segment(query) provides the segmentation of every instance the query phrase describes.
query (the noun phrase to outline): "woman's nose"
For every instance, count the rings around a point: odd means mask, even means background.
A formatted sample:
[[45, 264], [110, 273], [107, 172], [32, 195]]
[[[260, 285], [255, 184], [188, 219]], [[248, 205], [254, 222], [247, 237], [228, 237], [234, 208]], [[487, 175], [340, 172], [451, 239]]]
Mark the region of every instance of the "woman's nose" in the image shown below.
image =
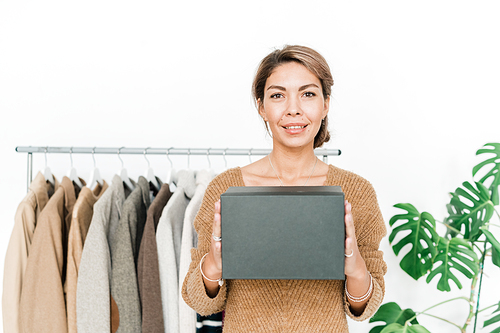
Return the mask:
[[291, 115], [293, 116], [302, 114], [302, 112], [298, 98], [290, 98], [289, 101], [287, 108], [287, 115]]

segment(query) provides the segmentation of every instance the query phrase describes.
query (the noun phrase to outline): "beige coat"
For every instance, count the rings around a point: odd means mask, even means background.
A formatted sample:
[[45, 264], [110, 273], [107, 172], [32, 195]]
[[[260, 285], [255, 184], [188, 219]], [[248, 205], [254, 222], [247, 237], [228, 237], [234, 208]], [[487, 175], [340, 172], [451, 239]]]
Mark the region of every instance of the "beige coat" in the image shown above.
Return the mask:
[[[22, 285], [24, 280], [26, 267], [31, 246], [33, 236], [39, 216], [49, 200], [50, 195], [54, 194], [54, 186], [46, 181], [42, 173], [39, 172], [32, 183], [26, 196], [19, 205], [16, 212], [14, 220], [14, 226], [8, 246], [5, 259], [2, 302], [3, 324], [3, 332], [16, 333], [20, 332], [19, 319], [19, 306], [21, 297]], [[55, 177], [55, 189], [60, 185]]]
[[48, 332], [52, 333], [67, 332], [67, 325], [65, 299], [63, 288], [65, 276], [68, 233], [73, 209], [76, 199], [74, 186], [69, 178], [64, 177], [60, 185], [40, 215], [34, 235], [30, 255], [28, 259], [22, 290], [20, 309], [21, 332]]
[[67, 267], [65, 287], [67, 310], [68, 332], [73, 333], [77, 333], [76, 312], [76, 292], [79, 268], [84, 244], [91, 221], [94, 209], [94, 205], [109, 186], [104, 180], [102, 185], [97, 185], [93, 191], [86, 187], [82, 189], [74, 206], [69, 234], [68, 247]]

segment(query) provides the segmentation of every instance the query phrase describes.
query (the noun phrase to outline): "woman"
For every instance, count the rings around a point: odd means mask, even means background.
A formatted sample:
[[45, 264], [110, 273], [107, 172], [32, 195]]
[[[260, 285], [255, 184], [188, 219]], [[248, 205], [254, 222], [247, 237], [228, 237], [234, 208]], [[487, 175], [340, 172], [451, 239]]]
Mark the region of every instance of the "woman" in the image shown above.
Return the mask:
[[[184, 281], [182, 295], [187, 304], [204, 316], [225, 309], [224, 332], [348, 332], [346, 315], [356, 320], [365, 320], [374, 314], [383, 299], [385, 266], [379, 244], [386, 231], [374, 190], [369, 182], [352, 173], [322, 162], [314, 154], [313, 150], [329, 140], [327, 117], [333, 79], [325, 59], [314, 50], [301, 46], [287, 46], [282, 49], [274, 51], [262, 60], [253, 83], [253, 93], [258, 111], [272, 135], [273, 149], [268, 156], [244, 167], [231, 169], [217, 176], [208, 187], [201, 207], [195, 220], [195, 227], [198, 233], [198, 247], [192, 250], [192, 260], [189, 271]], [[222, 269], [221, 258], [220, 196], [231, 186], [287, 186], [340, 185], [346, 195], [345, 210], [345, 227], [346, 231], [345, 248], [345, 281], [339, 280], [221, 280]]]

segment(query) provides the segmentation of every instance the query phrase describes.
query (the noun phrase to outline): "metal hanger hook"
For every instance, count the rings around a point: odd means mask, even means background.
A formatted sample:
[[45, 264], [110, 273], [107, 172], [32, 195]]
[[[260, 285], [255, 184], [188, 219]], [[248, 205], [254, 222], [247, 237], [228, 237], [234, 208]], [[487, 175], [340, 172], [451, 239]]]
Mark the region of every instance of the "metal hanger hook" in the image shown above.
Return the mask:
[[47, 168], [47, 155], [48, 147], [45, 147], [44, 156], [45, 154], [45, 168]]
[[144, 157], [148, 163], [148, 169], [150, 166], [150, 162], [147, 158], [146, 156], [147, 152], [148, 149], [152, 147], [147, 147], [144, 151]]
[[188, 169], [190, 169], [190, 154], [191, 152], [189, 148], [187, 149], [188, 151], [187, 155], [188, 161]]
[[228, 148], [227, 148], [223, 150], [223, 156], [225, 164], [225, 169], [227, 169], [227, 163], [226, 156], [226, 152]]
[[250, 148], [250, 149], [248, 154], [250, 163], [251, 165], [252, 161], [251, 157], [253, 148]]
[[120, 156], [121, 149], [125, 147], [120, 147], [118, 150], [118, 158], [120, 159], [122, 166], [122, 170], [124, 167], [124, 163], [121, 157]]
[[94, 154], [95, 152], [95, 148], [97, 147], [93, 147], [92, 152], [92, 156], [94, 164], [94, 168], [96, 168], [96, 163]]
[[207, 153], [207, 157], [209, 165], [209, 169], [211, 169], [211, 163], [209, 155], [210, 153], [210, 149], [212, 148], [208, 148]]
[[71, 168], [73, 168], [73, 158], [72, 160], [73, 147], [70, 147], [70, 152], [69, 150], [71, 163]]
[[167, 159], [168, 159], [170, 163], [171, 169], [173, 169], [173, 164], [171, 160], [169, 155], [170, 149], [172, 149], [172, 147], [167, 149], [166, 153]]

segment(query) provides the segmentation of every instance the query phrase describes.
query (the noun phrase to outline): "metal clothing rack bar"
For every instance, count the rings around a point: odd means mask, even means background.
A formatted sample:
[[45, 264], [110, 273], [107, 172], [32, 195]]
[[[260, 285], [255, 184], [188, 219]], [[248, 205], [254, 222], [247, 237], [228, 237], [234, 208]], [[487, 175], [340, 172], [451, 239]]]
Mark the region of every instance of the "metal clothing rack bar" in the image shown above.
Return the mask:
[[[120, 147], [62, 147], [40, 146], [17, 146], [16, 151], [20, 153], [27, 153], [28, 157], [27, 166], [28, 191], [32, 180], [33, 164], [33, 153], [58, 154], [130, 154], [153, 155], [211, 155], [234, 156], [263, 156], [270, 153], [272, 149], [266, 149], [252, 148], [248, 149], [232, 148], [176, 148], [172, 147], [168, 148], [156, 148], [148, 147], [142, 148]], [[323, 156], [323, 162], [328, 163], [328, 156], [339, 156], [342, 152], [338, 149], [315, 149], [315, 156]]]

